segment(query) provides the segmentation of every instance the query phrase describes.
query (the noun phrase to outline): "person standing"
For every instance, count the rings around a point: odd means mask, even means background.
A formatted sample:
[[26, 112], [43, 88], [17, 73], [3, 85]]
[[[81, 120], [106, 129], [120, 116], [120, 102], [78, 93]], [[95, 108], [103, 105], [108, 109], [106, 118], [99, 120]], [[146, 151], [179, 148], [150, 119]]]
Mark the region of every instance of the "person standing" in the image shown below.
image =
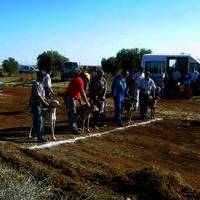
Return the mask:
[[148, 103], [150, 99], [155, 98], [155, 92], [156, 86], [154, 82], [150, 77], [151, 75], [149, 71], [146, 71], [145, 74], [145, 78], [141, 79], [138, 86], [139, 92], [140, 93], [139, 96], [140, 111], [141, 119], [143, 120], [147, 120], [149, 119], [147, 111], [148, 109]]
[[172, 80], [175, 87], [179, 82], [180, 82], [182, 77], [181, 73], [176, 66], [172, 72], [172, 73], [171, 77], [172, 75]]
[[186, 99], [189, 99], [192, 95], [192, 80], [190, 74], [191, 73], [187, 73], [185, 76], [185, 78], [183, 82], [184, 88], [184, 95]]
[[145, 77], [144, 70], [141, 66], [139, 69], [138, 67], [138, 71], [137, 71], [133, 74], [133, 78], [135, 81], [135, 91], [134, 98], [135, 98], [137, 102], [136, 103], [136, 110], [140, 109], [139, 108], [139, 89], [138, 87], [141, 80]]
[[38, 140], [38, 142], [43, 142], [47, 141], [44, 138], [44, 129], [42, 111], [43, 107], [49, 107], [49, 104], [45, 97], [45, 90], [43, 84], [43, 79], [45, 75], [42, 71], [38, 71], [40, 72], [37, 72], [37, 80], [33, 83], [32, 87], [30, 100], [29, 103], [29, 107], [30, 107], [33, 114], [33, 127], [34, 135], [36, 135]]
[[192, 86], [191, 84], [192, 90], [192, 92], [195, 94], [197, 94], [198, 87], [199, 83], [198, 85], [199, 76], [199, 72], [196, 70], [195, 70], [194, 66], [193, 68], [191, 68], [189, 75], [190, 75], [192, 83], [191, 82]]
[[64, 99], [68, 113], [69, 122], [70, 130], [71, 130], [73, 134], [80, 134], [80, 132], [78, 128], [76, 117], [76, 104], [78, 100], [81, 105], [81, 96], [83, 96], [83, 98], [87, 105], [90, 106], [89, 102], [86, 96], [85, 89], [84, 91], [85, 85], [89, 80], [89, 78], [85, 72], [77, 72], [77, 74], [70, 82], [66, 89]]
[[165, 73], [158, 70], [160, 69], [156, 68], [154, 72], [153, 74], [152, 72], [152, 78], [154, 81], [156, 86], [160, 88], [161, 88], [161, 93], [163, 93], [164, 89], [164, 85]]
[[124, 70], [123, 72], [115, 77], [112, 84], [112, 93], [114, 101], [115, 110], [115, 114], [114, 119], [115, 123], [116, 123], [121, 126], [123, 125], [122, 120], [123, 106], [125, 94], [126, 94], [127, 90], [126, 78], [127, 78], [129, 74], [127, 70]]
[[136, 71], [132, 70], [131, 72], [130, 70], [128, 77], [126, 78], [126, 82], [128, 90], [128, 93], [131, 98], [134, 98], [135, 96], [135, 86], [136, 88], [135, 79], [135, 75]]
[[96, 127], [99, 123], [100, 126], [105, 125], [106, 111], [106, 101], [105, 103], [107, 88], [107, 82], [105, 78], [104, 77], [104, 72], [102, 69], [98, 69], [95, 76], [93, 77], [92, 78], [89, 87], [90, 98], [90, 102], [98, 107], [99, 111], [95, 117], [94, 116], [95, 120], [95, 125]]

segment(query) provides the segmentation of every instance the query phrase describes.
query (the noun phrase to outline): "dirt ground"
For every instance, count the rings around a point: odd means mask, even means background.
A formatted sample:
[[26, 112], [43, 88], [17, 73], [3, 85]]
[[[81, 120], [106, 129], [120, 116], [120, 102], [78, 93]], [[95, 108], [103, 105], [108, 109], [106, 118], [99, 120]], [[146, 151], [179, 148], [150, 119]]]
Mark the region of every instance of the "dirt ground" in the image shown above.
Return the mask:
[[[8, 162], [14, 166], [21, 167], [35, 171], [41, 177], [51, 176], [54, 186], [65, 191], [72, 190], [79, 191], [95, 199], [123, 199], [129, 196], [118, 191], [118, 187], [112, 182], [116, 177], [147, 168], [151, 168], [167, 174], [172, 174], [176, 177], [183, 183], [189, 185], [194, 189], [200, 190], [200, 98], [195, 98], [188, 100], [161, 100], [158, 104], [156, 116], [164, 119], [161, 121], [155, 122], [145, 126], [135, 127], [106, 135], [102, 137], [79, 141], [74, 144], [65, 144], [52, 148], [40, 150], [27, 150], [27, 148], [37, 143], [32, 139], [28, 139], [28, 133], [31, 122], [31, 115], [26, 111], [27, 107], [27, 103], [30, 95], [30, 88], [18, 87], [6, 87], [4, 91], [0, 95], [0, 157], [2, 161]], [[57, 113], [57, 120], [56, 135], [58, 140], [76, 137], [70, 134], [67, 125], [67, 119], [62, 97], [59, 93], [63, 92], [63, 89], [57, 89], [57, 94], [55, 98], [59, 100], [62, 104]], [[45, 130], [46, 136], [50, 141], [51, 139], [48, 126]], [[103, 128], [101, 131], [114, 128], [112, 124], [107, 128]], [[111, 110], [111, 100], [108, 99], [109, 110]], [[138, 122], [138, 112], [135, 117]], [[93, 134], [96, 131], [92, 130]]]

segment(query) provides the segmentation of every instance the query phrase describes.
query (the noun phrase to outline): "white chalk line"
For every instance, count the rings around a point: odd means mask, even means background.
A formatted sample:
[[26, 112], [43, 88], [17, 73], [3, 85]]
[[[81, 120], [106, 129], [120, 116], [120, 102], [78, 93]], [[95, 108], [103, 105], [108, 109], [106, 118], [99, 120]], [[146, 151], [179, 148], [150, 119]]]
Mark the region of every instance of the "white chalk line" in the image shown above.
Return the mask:
[[131, 128], [133, 127], [142, 126], [158, 121], [160, 121], [163, 119], [161, 118], [156, 118], [148, 121], [131, 124], [123, 127], [119, 127], [108, 131], [92, 134], [84, 136], [76, 137], [72, 139], [63, 140], [59, 141], [54, 141], [39, 145], [37, 145], [27, 148], [31, 150], [38, 149], [50, 148], [56, 146], [68, 143], [69, 144], [77, 142], [75, 141], [83, 140], [94, 137], [100, 137], [102, 136], [110, 133], [119, 131]]

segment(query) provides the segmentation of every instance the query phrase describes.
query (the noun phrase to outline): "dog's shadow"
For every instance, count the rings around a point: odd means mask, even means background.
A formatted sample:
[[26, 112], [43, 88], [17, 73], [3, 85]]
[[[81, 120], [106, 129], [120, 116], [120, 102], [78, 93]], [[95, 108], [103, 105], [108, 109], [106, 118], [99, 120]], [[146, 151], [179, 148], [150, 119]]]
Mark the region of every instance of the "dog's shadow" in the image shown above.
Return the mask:
[[[28, 137], [29, 135], [30, 127], [14, 127], [16, 128], [12, 128], [0, 129], [0, 141], [4, 141], [18, 143], [22, 143], [20, 144], [27, 143], [32, 143], [36, 142], [36, 140]], [[64, 136], [70, 134], [70, 131], [68, 125], [61, 124], [57, 124], [55, 130], [55, 136]], [[44, 128], [45, 136], [47, 137], [51, 137], [51, 130], [49, 126], [45, 126]]]
[[14, 128], [0, 129], [0, 141], [8, 141], [18, 143], [32, 143], [33, 141], [28, 138], [28, 133], [30, 129], [30, 127], [16, 127]]

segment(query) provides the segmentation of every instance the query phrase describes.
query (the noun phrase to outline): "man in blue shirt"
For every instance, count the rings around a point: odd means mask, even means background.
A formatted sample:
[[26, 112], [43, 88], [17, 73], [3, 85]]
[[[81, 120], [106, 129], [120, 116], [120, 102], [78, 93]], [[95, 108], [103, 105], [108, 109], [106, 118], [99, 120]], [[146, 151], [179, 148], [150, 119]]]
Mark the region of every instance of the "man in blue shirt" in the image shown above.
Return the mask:
[[129, 74], [127, 70], [124, 70], [123, 72], [115, 77], [112, 84], [112, 93], [114, 101], [115, 109], [115, 114], [114, 119], [117, 124], [121, 126], [123, 125], [122, 120], [123, 105], [124, 101], [124, 97], [127, 91], [127, 88], [126, 79], [128, 75]]

